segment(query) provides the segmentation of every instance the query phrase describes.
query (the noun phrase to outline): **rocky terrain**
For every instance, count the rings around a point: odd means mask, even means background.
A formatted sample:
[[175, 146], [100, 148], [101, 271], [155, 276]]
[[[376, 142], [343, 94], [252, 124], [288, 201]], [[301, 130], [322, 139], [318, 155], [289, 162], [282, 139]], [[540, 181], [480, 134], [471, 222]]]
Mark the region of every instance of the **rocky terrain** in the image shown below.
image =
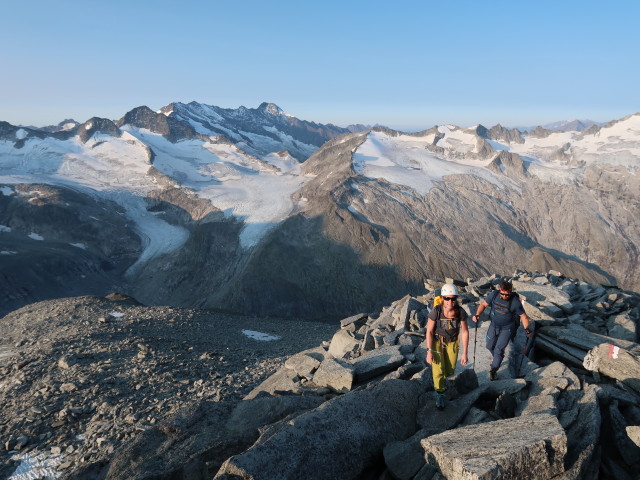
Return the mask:
[[221, 405], [235, 403], [250, 391], [255, 385], [280, 367], [289, 355], [318, 344], [331, 337], [336, 322], [311, 322], [235, 316], [207, 311], [164, 307], [145, 307], [125, 295], [111, 295], [108, 297], [81, 297], [39, 302], [15, 311], [0, 320], [0, 439], [2, 443], [2, 464], [0, 478], [7, 478], [21, 461], [12, 459], [15, 452], [45, 453], [53, 458], [59, 473], [74, 471], [80, 466], [108, 460], [114, 452], [163, 419], [178, 411], [195, 407], [200, 402], [214, 402]]
[[[50, 478], [103, 479], [364, 479], [499, 478], [552, 479], [635, 479], [640, 466], [640, 347], [638, 340], [640, 294], [614, 287], [588, 284], [554, 271], [545, 274], [516, 271], [511, 279], [537, 329], [534, 349], [527, 349], [521, 328], [494, 382], [488, 380], [489, 356], [483, 341], [488, 322], [471, 325], [470, 363], [448, 380], [448, 404], [443, 412], [436, 410], [430, 368], [425, 364], [424, 327], [429, 302], [443, 282], [428, 279], [420, 296], [405, 296], [376, 312], [353, 315], [338, 322], [316, 323], [235, 317], [196, 310], [140, 306], [127, 297], [76, 298], [44, 302], [20, 309], [0, 320], [0, 339], [9, 356], [4, 358], [0, 379], [3, 413], [0, 433], [5, 449], [5, 475], [13, 471], [22, 455], [50, 461]], [[502, 280], [497, 275], [459, 282], [463, 307], [473, 314], [479, 301]], [[282, 337], [281, 341], [257, 342], [238, 333], [245, 328]]]

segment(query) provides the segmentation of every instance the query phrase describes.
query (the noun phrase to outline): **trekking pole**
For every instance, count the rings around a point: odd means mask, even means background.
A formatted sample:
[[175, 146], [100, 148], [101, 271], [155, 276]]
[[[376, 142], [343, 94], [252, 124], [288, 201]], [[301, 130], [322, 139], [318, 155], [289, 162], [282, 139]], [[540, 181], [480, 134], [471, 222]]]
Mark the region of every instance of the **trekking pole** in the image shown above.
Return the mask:
[[477, 335], [477, 331], [478, 327], [479, 317], [477, 317], [477, 321], [475, 322], [474, 335], [474, 342], [473, 361], [473, 370], [475, 371], [476, 351]]
[[521, 360], [518, 368], [517, 374], [519, 377], [522, 364], [526, 355], [527, 347], [529, 339], [529, 337], [525, 337], [526, 339], [524, 346]]

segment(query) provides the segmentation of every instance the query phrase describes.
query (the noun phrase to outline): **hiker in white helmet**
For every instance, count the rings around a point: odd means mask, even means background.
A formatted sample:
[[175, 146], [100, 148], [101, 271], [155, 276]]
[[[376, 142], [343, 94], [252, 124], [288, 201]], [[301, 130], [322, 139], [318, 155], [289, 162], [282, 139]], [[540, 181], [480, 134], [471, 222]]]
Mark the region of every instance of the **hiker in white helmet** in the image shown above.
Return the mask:
[[457, 301], [459, 294], [457, 287], [452, 284], [444, 284], [441, 289], [442, 304], [434, 307], [429, 314], [426, 333], [427, 354], [426, 359], [427, 363], [431, 365], [434, 387], [437, 393], [436, 400], [436, 407], [441, 410], [445, 407], [446, 399], [446, 387], [445, 378], [455, 373], [460, 341], [462, 344], [462, 350], [461, 365], [466, 365], [468, 361], [468, 346], [469, 334], [467, 322], [467, 313], [459, 306]]

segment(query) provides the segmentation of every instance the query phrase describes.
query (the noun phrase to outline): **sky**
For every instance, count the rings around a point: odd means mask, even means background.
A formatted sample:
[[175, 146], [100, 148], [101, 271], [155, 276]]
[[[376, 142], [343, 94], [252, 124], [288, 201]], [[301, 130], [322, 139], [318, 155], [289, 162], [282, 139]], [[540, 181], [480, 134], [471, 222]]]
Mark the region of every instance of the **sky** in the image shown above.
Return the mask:
[[133, 108], [144, 105], [156, 110], [172, 102], [196, 102], [228, 108], [253, 107], [269, 101], [300, 119], [343, 126], [351, 124], [379, 124], [408, 131], [439, 125], [531, 126], [563, 120], [584, 119], [605, 122], [640, 111], [640, 29], [640, 2], [632, 1], [455, 1], [291, 1], [263, 0], [155, 1], [0, 0], [0, 120], [16, 125], [50, 126], [70, 117], [82, 123], [94, 116], [117, 120]]

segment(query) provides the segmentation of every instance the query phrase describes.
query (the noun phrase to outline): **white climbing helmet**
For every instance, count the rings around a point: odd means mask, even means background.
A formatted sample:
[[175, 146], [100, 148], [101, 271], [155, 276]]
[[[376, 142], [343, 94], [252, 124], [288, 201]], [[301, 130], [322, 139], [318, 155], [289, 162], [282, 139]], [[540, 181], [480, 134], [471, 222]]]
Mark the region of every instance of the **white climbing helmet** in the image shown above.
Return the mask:
[[454, 284], [446, 284], [441, 287], [441, 296], [459, 296], [459, 292], [457, 288]]

